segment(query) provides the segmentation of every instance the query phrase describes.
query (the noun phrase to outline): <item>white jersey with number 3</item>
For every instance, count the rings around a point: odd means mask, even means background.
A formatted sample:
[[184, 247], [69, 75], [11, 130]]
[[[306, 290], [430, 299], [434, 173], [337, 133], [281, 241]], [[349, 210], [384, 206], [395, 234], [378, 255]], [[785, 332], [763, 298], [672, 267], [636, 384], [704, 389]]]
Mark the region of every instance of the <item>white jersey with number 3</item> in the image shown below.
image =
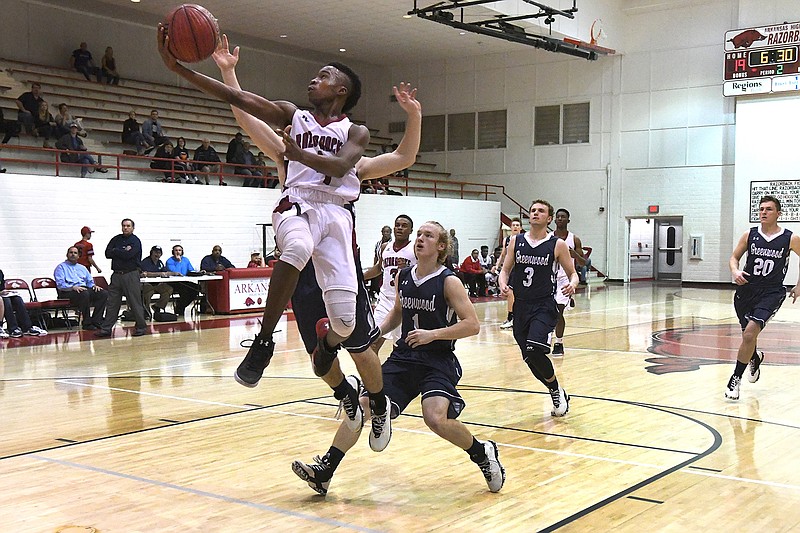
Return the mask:
[[[321, 155], [336, 154], [347, 141], [349, 137], [349, 131], [352, 125], [351, 121], [344, 115], [339, 119], [326, 125], [319, 124], [313, 114], [309, 111], [297, 109], [292, 118], [292, 134], [295, 141], [301, 149]], [[360, 182], [353, 167], [341, 178], [327, 176], [301, 163], [294, 161], [289, 161], [285, 183], [285, 188], [310, 189], [320, 191], [339, 197], [346, 202], [355, 201], [360, 193]]]
[[[394, 306], [397, 295], [397, 288], [394, 283], [398, 271], [405, 267], [417, 264], [414, 248], [413, 240], [411, 240], [399, 250], [395, 250], [394, 241], [389, 241], [385, 246], [380, 256], [383, 274], [381, 287], [374, 311], [375, 323], [380, 325]], [[391, 340], [398, 340], [401, 330], [399, 325], [394, 331], [384, 333], [384, 338]]]

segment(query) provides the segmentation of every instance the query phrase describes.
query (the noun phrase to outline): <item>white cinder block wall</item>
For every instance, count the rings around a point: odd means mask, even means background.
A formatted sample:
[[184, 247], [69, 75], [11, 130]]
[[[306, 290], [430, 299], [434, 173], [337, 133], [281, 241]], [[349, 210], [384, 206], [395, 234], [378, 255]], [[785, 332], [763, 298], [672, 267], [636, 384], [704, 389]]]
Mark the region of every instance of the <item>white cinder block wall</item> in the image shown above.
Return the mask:
[[[279, 191], [238, 187], [200, 187], [175, 184], [1, 174], [0, 179], [0, 196], [3, 200], [0, 222], [0, 266], [6, 276], [27, 279], [43, 276], [52, 277], [55, 266], [64, 260], [67, 248], [79, 240], [82, 226], [87, 225], [96, 231], [93, 238], [97, 262], [106, 275], [110, 277], [110, 261], [104, 257], [104, 250], [110, 239], [121, 232], [120, 223], [123, 218], [132, 218], [136, 224], [135, 232], [142, 242], [144, 254], [156, 243], [163, 248], [166, 260], [173, 244], [180, 243], [194, 266], [199, 269], [200, 261], [217, 243], [222, 246], [224, 255], [238, 267], [246, 267], [253, 249], [261, 249], [262, 236], [260, 223], [271, 223], [271, 214]], [[427, 220], [438, 220], [447, 228], [456, 228], [462, 254], [466, 256], [465, 248], [482, 244], [493, 245], [497, 238], [499, 223], [499, 202], [367, 195], [357, 203], [357, 233], [364, 267], [372, 265], [374, 244], [380, 239], [380, 228], [384, 225], [392, 225], [396, 216], [402, 213], [410, 215], [417, 226]]]

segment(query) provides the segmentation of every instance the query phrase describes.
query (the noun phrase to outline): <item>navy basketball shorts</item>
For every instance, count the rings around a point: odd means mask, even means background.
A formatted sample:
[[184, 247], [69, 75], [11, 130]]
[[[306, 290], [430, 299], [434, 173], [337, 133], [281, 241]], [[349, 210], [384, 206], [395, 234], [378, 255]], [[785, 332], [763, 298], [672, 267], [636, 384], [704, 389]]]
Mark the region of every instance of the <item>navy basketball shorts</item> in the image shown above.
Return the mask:
[[747, 284], [738, 287], [734, 296], [734, 305], [742, 330], [744, 330], [749, 322], [753, 321], [759, 324], [761, 329], [765, 327], [767, 322], [776, 314], [786, 297], [786, 290], [783, 286], [766, 288], [751, 287]]
[[[454, 354], [415, 352], [420, 358], [420, 362], [406, 360], [395, 357], [394, 352], [382, 365], [382, 371], [384, 390], [391, 403], [391, 419], [397, 418], [416, 397], [421, 395], [423, 400], [429, 397], [441, 396], [449, 400], [447, 419], [454, 419], [458, 417], [467, 404], [457, 391], [456, 386], [461, 376], [461, 367]], [[432, 366], [421, 362], [429, 358], [437, 360], [440, 364]], [[362, 389], [362, 395], [367, 395], [366, 391]]]
[[559, 314], [556, 302], [553, 296], [534, 300], [521, 300], [517, 298], [514, 303], [513, 310], [514, 315], [513, 330], [514, 337], [524, 356], [527, 352], [528, 347], [537, 347], [543, 349], [545, 354], [550, 352], [550, 347], [547, 336], [555, 329]]
[[[306, 265], [300, 274], [297, 286], [291, 300], [296, 322], [307, 353], [311, 354], [317, 345], [316, 326], [317, 321], [327, 316], [321, 290], [317, 281], [312, 258]], [[356, 255], [356, 264], [358, 287], [356, 306], [355, 328], [349, 338], [342, 342], [342, 346], [352, 353], [362, 353], [379, 337], [380, 331], [376, 325], [372, 314], [372, 310], [359, 259]]]

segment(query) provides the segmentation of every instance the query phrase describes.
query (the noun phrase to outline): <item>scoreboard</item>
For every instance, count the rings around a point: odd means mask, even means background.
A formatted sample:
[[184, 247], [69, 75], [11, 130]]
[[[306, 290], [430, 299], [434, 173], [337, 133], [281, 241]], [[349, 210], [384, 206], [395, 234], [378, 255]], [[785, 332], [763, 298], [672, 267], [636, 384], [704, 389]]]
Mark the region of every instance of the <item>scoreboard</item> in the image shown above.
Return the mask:
[[800, 91], [800, 22], [793, 22], [761, 27], [727, 31], [725, 35], [725, 55], [723, 95], [727, 96], [794, 91]]

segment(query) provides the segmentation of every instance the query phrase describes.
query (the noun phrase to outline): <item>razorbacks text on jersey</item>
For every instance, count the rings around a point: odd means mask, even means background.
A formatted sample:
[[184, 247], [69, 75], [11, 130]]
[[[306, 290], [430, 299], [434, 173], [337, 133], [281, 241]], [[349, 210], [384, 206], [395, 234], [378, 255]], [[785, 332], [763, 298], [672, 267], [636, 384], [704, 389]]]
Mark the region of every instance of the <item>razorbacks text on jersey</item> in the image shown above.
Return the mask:
[[779, 287], [783, 285], [789, 262], [792, 232], [784, 228], [779, 233], [768, 238], [760, 231], [760, 227], [752, 227], [750, 231], [747, 243], [747, 256], [744, 271], [750, 276], [747, 276], [748, 284], [753, 287]]
[[452, 271], [442, 266], [434, 272], [420, 279], [416, 277], [416, 266], [402, 269], [398, 276], [398, 296], [402, 309], [402, 330], [401, 337], [397, 342], [393, 355], [398, 352], [413, 351], [433, 352], [438, 351], [452, 352], [456, 340], [440, 340], [412, 348], [405, 343], [405, 339], [410, 332], [416, 329], [431, 330], [444, 328], [456, 323], [457, 319], [455, 312], [446, 302], [444, 296], [444, 286], [446, 277], [455, 275]]
[[[313, 114], [309, 111], [297, 109], [293, 115], [292, 120], [292, 132], [299, 147], [304, 150], [319, 154], [335, 154], [348, 141], [351, 121], [344, 115], [338, 120], [323, 126], [319, 124]], [[353, 167], [341, 178], [327, 176], [297, 161], [288, 161], [285, 188], [312, 189], [319, 190], [342, 198], [346, 201], [353, 201], [357, 199], [360, 193], [360, 182]]]
[[509, 285], [513, 286], [515, 299], [528, 300], [533, 300], [541, 298], [552, 298], [556, 289], [556, 272], [558, 264], [555, 259], [555, 246], [559, 239], [550, 233], [544, 240], [531, 244], [527, 238], [527, 234], [516, 235], [513, 252], [514, 256], [514, 267], [511, 273]]
[[395, 286], [395, 277], [398, 271], [403, 268], [415, 265], [417, 262], [414, 250], [413, 241], [409, 241], [405, 246], [395, 251], [395, 241], [393, 240], [388, 242], [381, 253], [382, 277], [382, 283], [379, 294], [393, 297], [396, 293]]

